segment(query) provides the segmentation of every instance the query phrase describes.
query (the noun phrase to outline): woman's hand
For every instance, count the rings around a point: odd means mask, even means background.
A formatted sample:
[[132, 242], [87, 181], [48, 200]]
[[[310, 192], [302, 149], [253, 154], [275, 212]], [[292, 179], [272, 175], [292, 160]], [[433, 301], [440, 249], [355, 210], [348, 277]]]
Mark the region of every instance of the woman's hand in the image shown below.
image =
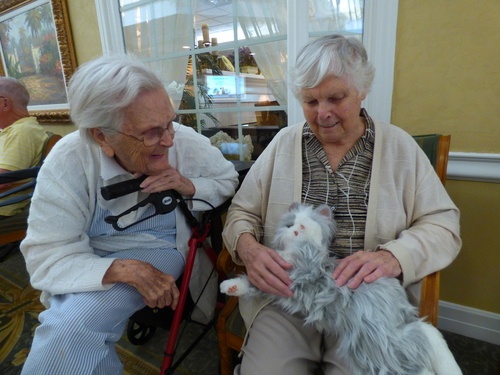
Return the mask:
[[290, 288], [291, 280], [287, 271], [292, 268], [291, 264], [285, 261], [273, 250], [261, 244], [249, 233], [244, 233], [238, 238], [237, 251], [239, 256], [245, 265], [248, 277], [250, 281], [254, 286], [263, 291], [269, 293], [285, 297], [293, 297], [293, 293]]
[[154, 176], [149, 176], [142, 182], [140, 186], [143, 192], [148, 193], [153, 193], [172, 189], [185, 196], [192, 196], [195, 194], [196, 190], [191, 180], [183, 176], [173, 167], [169, 167], [169, 168]]
[[339, 286], [347, 284], [349, 288], [354, 289], [358, 287], [363, 281], [369, 283], [373, 282], [378, 279], [384, 277], [399, 277], [402, 272], [399, 262], [391, 252], [385, 250], [375, 251], [376, 252], [359, 251], [339, 261], [337, 266], [333, 273], [333, 277]]
[[175, 279], [170, 275], [165, 274], [148, 263], [137, 260], [129, 259], [115, 259], [103, 277], [102, 284], [108, 284], [122, 282], [130, 285], [137, 289], [142, 296], [145, 304], [152, 308], [156, 307], [161, 308], [168, 306], [175, 310], [179, 297], [179, 291], [175, 283]]

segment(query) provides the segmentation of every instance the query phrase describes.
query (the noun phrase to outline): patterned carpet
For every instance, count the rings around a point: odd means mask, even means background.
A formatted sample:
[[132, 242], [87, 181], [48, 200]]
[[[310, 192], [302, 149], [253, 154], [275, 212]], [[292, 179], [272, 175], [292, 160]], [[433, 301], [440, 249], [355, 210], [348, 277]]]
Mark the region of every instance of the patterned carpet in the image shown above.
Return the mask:
[[[23, 258], [19, 252], [15, 252], [0, 263], [0, 375], [18, 375], [28, 354], [35, 328], [38, 324], [37, 317], [43, 308], [39, 301], [39, 292], [30, 287]], [[124, 366], [124, 375], [158, 375], [163, 361], [163, 354], [168, 338], [168, 330], [158, 329], [152, 339], [145, 344], [140, 346], [131, 345], [125, 333], [117, 345], [117, 352]], [[201, 341], [175, 371], [174, 375], [218, 375], [218, 352], [214, 329], [212, 329]], [[203, 327], [190, 323], [186, 328], [179, 343], [174, 363], [201, 331]]]
[[[29, 286], [24, 261], [20, 253], [15, 252], [0, 263], [0, 375], [18, 375], [27, 356], [35, 327], [38, 323], [37, 318], [39, 312], [43, 309], [38, 300], [39, 293]], [[500, 346], [484, 342], [448, 332], [442, 332], [464, 375], [500, 375]], [[168, 337], [168, 331], [159, 328], [153, 338], [145, 344], [140, 346], [131, 345], [125, 333], [117, 346], [117, 351], [125, 369], [124, 375], [158, 375], [163, 359], [163, 353]], [[218, 358], [217, 343], [214, 328], [208, 333], [175, 371], [174, 375], [218, 375]], [[203, 328], [198, 325], [188, 324], [180, 342], [174, 363]]]

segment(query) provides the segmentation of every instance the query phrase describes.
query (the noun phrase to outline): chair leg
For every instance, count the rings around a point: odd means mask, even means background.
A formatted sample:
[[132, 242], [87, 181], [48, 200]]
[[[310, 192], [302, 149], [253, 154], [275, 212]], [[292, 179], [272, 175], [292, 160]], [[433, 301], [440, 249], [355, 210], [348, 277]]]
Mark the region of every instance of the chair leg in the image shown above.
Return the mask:
[[218, 334], [218, 341], [220, 365], [220, 375], [232, 375], [233, 371], [233, 365], [232, 360], [233, 352], [231, 348], [227, 345], [227, 341], [225, 335], [226, 334]]

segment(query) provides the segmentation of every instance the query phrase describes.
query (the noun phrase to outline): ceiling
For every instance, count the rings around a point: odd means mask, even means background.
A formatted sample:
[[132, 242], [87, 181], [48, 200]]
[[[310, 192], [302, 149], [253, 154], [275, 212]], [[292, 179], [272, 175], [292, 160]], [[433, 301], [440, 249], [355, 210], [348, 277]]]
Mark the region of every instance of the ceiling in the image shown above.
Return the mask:
[[202, 32], [201, 28], [202, 24], [207, 24], [209, 28], [210, 38], [215, 37], [217, 38], [219, 43], [233, 40], [233, 6], [231, 0], [199, 0], [197, 5], [195, 19], [195, 30], [196, 40], [202, 40]]

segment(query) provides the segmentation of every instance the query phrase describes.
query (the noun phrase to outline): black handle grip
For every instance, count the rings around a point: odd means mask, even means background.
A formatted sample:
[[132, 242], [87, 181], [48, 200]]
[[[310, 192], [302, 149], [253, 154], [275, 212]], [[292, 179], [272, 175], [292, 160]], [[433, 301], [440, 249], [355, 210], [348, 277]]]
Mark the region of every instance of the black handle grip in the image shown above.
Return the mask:
[[131, 193], [140, 190], [140, 185], [148, 176], [144, 175], [136, 179], [132, 179], [125, 181], [106, 186], [101, 187], [101, 194], [105, 200], [111, 200]]

